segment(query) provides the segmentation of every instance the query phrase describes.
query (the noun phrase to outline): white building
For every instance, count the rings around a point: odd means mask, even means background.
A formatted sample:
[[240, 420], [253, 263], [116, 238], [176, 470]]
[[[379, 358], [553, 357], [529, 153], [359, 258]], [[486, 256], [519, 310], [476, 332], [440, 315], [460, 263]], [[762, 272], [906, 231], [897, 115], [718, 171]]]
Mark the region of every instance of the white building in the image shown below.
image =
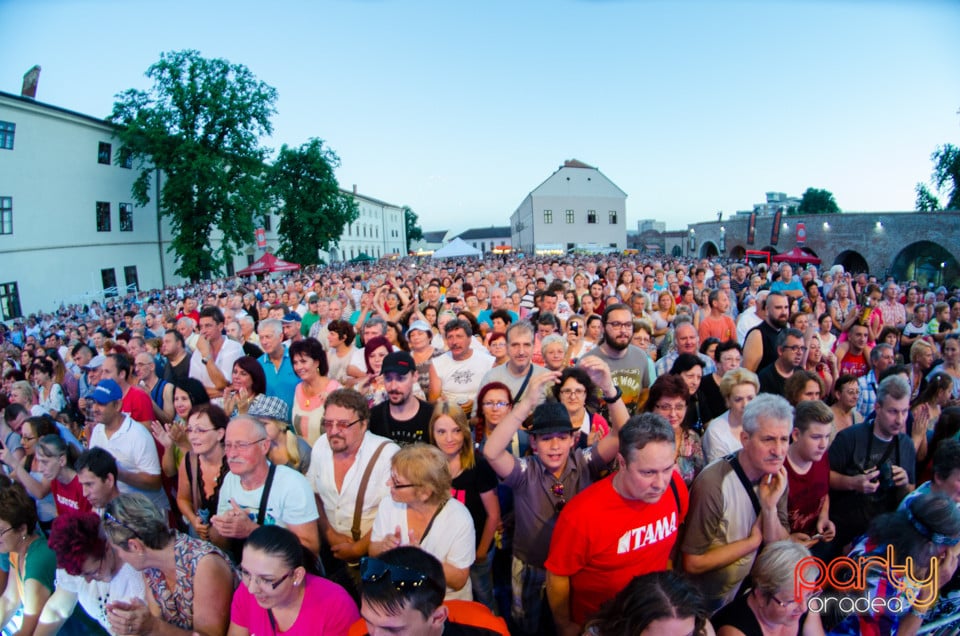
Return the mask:
[[379, 258], [389, 255], [405, 256], [407, 252], [404, 215], [401, 207], [364, 195], [359, 194], [355, 185], [352, 191], [341, 190], [356, 199], [359, 215], [356, 221], [347, 225], [336, 246], [332, 248], [327, 255], [329, 262], [351, 260], [362, 253], [375, 258]]
[[476, 249], [480, 250], [484, 254], [490, 254], [497, 246], [512, 246], [511, 228], [507, 226], [491, 226], [486, 228], [473, 228], [465, 231], [454, 238], [458, 237]]
[[[71, 303], [86, 303], [129, 290], [158, 288], [183, 282], [174, 272], [179, 264], [169, 250], [172, 235], [169, 220], [158, 216], [156, 180], [151, 186], [151, 202], [143, 208], [134, 203], [130, 192], [138, 173], [135, 165], [121, 162], [119, 141], [114, 137], [114, 128], [103, 120], [21, 96], [0, 92], [0, 299], [0, 321]], [[336, 249], [330, 251], [329, 260], [345, 260], [364, 252], [373, 257], [406, 253], [405, 225], [401, 208], [354, 192], [360, 217], [348, 226]], [[241, 249], [223, 273], [231, 275], [263, 254], [251, 235], [251, 243]], [[271, 214], [265, 225], [266, 249], [277, 252], [279, 217]], [[209, 242], [215, 252], [221, 248], [220, 232], [211, 232]]]
[[0, 318], [5, 319], [70, 302], [87, 302], [102, 295], [104, 289], [161, 287], [161, 261], [171, 278], [175, 265], [170, 254], [160, 254], [161, 236], [169, 237], [168, 227], [159, 227], [155, 200], [143, 208], [132, 202], [131, 187], [138, 174], [131, 164], [120, 162], [120, 149], [112, 128], [102, 120], [0, 91], [0, 229]]
[[621, 251], [626, 248], [625, 193], [596, 168], [575, 160], [568, 160], [546, 180], [530, 192], [510, 218], [512, 247], [527, 253], [597, 248], [614, 248]]

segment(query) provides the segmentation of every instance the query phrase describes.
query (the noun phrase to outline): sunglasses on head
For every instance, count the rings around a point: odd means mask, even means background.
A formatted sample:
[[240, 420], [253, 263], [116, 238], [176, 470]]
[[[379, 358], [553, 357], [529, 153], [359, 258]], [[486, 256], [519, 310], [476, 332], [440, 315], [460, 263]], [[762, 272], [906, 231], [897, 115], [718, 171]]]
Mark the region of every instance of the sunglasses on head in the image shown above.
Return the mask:
[[360, 562], [360, 574], [362, 583], [376, 583], [389, 581], [398, 592], [407, 589], [418, 589], [427, 586], [445, 593], [445, 589], [441, 591], [435, 581], [423, 573], [400, 565], [392, 565], [374, 557], [363, 557]]

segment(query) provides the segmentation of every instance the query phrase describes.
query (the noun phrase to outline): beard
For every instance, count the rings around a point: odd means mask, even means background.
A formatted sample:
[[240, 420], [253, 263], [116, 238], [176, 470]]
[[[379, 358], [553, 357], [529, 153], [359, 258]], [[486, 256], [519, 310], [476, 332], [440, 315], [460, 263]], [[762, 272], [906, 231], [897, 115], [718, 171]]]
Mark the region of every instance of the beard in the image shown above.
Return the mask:
[[622, 342], [612, 338], [605, 338], [605, 344], [612, 349], [616, 351], [623, 351], [627, 349], [630, 345], [630, 338], [628, 337], [625, 338], [621, 337]]

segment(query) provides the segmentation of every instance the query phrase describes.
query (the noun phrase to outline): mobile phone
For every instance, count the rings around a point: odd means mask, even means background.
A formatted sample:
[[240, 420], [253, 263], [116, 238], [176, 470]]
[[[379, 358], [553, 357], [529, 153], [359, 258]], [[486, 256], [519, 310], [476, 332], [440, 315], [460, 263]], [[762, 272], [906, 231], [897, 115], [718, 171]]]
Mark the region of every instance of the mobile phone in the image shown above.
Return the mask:
[[819, 533], [810, 537], [810, 540], [822, 540], [823, 538], [823, 534], [819, 534]]

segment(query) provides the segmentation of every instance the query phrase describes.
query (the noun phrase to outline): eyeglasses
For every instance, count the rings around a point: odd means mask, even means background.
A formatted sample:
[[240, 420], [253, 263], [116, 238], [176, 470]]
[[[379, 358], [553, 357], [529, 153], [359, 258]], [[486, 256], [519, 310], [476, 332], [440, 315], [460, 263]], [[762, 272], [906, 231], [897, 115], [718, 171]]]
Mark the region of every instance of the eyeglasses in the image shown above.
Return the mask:
[[118, 525], [127, 531], [133, 536], [129, 538], [136, 538], [142, 540], [142, 539], [138, 533], [128, 525], [108, 511], [104, 511], [104, 520]]
[[495, 408], [500, 409], [510, 405], [510, 402], [504, 401], [485, 401], [480, 404], [485, 408]]
[[79, 574], [81, 577], [94, 579], [100, 573], [103, 563], [104, 556], [101, 556], [96, 569], [91, 572], [81, 571]]
[[409, 588], [418, 589], [428, 586], [437, 591], [445, 592], [438, 583], [423, 573], [403, 566], [388, 564], [381, 560], [373, 557], [363, 557], [360, 562], [360, 571], [361, 581], [366, 584], [384, 582], [389, 581], [396, 591], [402, 591]]
[[1, 537], [15, 528], [12, 526], [0, 531], [0, 537]]
[[37, 439], [39, 439], [35, 436], [33, 436], [21, 435], [21, 441], [33, 441]]
[[363, 421], [363, 418], [359, 418], [350, 422], [343, 420], [329, 420], [325, 419], [321, 420], [322, 427], [326, 430], [337, 429], [346, 430], [360, 422]]
[[629, 328], [631, 331], [633, 327], [632, 321], [621, 322], [617, 321], [612, 321], [605, 323], [605, 325], [614, 329], [624, 330]]
[[295, 573], [292, 570], [280, 578], [275, 580], [258, 576], [253, 574], [241, 567], [239, 570], [240, 576], [249, 589], [254, 584], [269, 587], [274, 590]]
[[245, 451], [259, 443], [266, 440], [266, 438], [261, 438], [255, 441], [239, 442], [224, 442], [224, 450], [229, 451], [234, 450]]
[[586, 389], [580, 388], [564, 388], [559, 391], [559, 394], [564, 397], [569, 397], [573, 396], [577, 397], [581, 397], [585, 396], [587, 392]]
[[807, 347], [803, 345], [784, 345], [783, 348], [791, 351], [795, 353], [798, 352], [805, 352], [807, 349]]
[[394, 489], [402, 489], [419, 487], [419, 484], [410, 483], [410, 484], [400, 484], [396, 475], [391, 475], [391, 480]]

